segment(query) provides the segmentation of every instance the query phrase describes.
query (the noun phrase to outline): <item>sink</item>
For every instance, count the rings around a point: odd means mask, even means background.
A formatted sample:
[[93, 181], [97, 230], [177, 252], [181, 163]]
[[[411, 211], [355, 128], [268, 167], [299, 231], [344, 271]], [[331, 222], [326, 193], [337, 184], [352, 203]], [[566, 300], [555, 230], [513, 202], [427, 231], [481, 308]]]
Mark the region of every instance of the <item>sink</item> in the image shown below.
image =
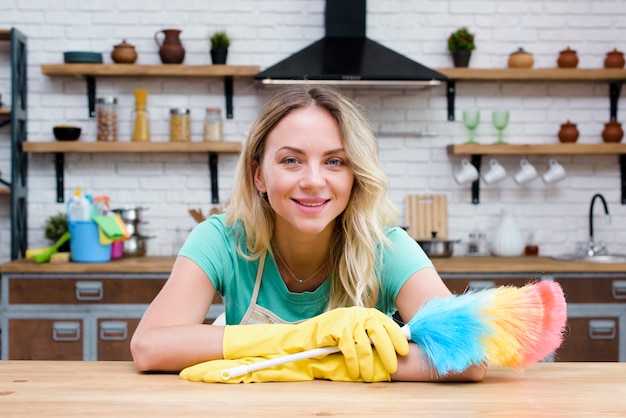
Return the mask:
[[558, 260], [574, 261], [581, 262], [604, 263], [626, 263], [626, 255], [617, 254], [601, 255], [596, 255], [592, 256], [577, 254], [564, 254], [562, 255], [551, 257]]

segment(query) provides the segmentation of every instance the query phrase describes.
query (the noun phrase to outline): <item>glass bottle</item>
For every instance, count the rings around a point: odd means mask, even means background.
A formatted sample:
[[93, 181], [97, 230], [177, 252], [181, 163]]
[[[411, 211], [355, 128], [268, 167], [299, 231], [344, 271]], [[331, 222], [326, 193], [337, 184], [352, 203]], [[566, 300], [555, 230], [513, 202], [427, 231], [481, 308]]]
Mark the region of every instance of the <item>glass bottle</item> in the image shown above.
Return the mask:
[[135, 102], [135, 109], [133, 112], [132, 118], [134, 121], [134, 125], [132, 141], [137, 141], [146, 142], [150, 141], [149, 122], [148, 113], [146, 107], [148, 90], [143, 89], [134, 90]]
[[97, 131], [97, 141], [117, 141], [118, 137], [117, 124], [117, 97], [101, 97], [96, 99]]
[[223, 123], [220, 108], [207, 108], [206, 113], [203, 132], [203, 140], [206, 142], [223, 141]]
[[190, 128], [190, 109], [186, 108], [172, 108], [170, 111], [170, 142], [189, 142], [191, 137]]

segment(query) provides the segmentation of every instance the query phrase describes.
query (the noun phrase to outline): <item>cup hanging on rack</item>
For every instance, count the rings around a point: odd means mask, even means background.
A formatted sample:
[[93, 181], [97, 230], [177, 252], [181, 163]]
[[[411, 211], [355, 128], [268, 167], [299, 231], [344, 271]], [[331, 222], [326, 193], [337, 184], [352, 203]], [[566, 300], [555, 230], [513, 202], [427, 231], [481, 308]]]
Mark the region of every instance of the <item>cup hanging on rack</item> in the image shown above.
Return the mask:
[[479, 174], [477, 169], [469, 160], [464, 158], [461, 162], [461, 168], [456, 172], [454, 176], [457, 183], [462, 184], [473, 182], [479, 178]]

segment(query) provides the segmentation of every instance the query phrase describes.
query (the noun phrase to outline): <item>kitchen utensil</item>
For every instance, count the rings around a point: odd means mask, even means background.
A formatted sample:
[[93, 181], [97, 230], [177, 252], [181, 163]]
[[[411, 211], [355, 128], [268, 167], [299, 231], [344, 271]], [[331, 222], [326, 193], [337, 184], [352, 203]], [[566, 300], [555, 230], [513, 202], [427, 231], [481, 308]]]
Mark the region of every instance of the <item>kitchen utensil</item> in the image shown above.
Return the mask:
[[126, 63], [130, 64], [134, 63], [137, 59], [138, 55], [136, 51], [134, 46], [126, 42], [126, 40], [123, 40], [122, 43], [115, 45], [111, 53], [112, 60], [116, 63]]
[[534, 63], [534, 59], [532, 54], [523, 50], [523, 48], [519, 48], [518, 50], [510, 54], [508, 61], [508, 68], [532, 68]]
[[578, 64], [579, 60], [576, 51], [570, 49], [568, 46], [565, 50], [561, 51], [557, 60], [557, 64], [559, 68], [576, 68]]
[[431, 239], [417, 239], [416, 241], [428, 256], [432, 258], [445, 258], [453, 256], [453, 251], [454, 243], [460, 242], [460, 240], [456, 240], [441, 238], [437, 238], [437, 233], [433, 231]]
[[513, 210], [507, 209], [502, 209], [500, 221], [496, 231], [492, 247], [492, 253], [497, 256], [510, 257], [514, 257], [522, 255], [525, 247], [525, 241], [521, 231], [515, 222]]
[[480, 112], [477, 110], [464, 110], [463, 113], [463, 120], [464, 126], [468, 129], [469, 133], [469, 138], [466, 144], [475, 144], [474, 136], [474, 132], [480, 120]]
[[605, 124], [605, 126], [602, 132], [602, 138], [605, 143], [620, 143], [624, 135], [624, 132], [622, 128], [621, 123], [617, 122], [615, 119], [611, 119], [611, 121]]
[[119, 215], [125, 223], [132, 222], [141, 222], [141, 216], [142, 212], [148, 210], [148, 207], [130, 206], [123, 207], [112, 209], [113, 212]]
[[538, 173], [536, 169], [526, 158], [522, 158], [520, 162], [520, 169], [514, 176], [515, 181], [519, 184], [523, 184], [528, 182], [538, 177]]
[[[561, 287], [556, 281], [543, 281], [521, 287], [503, 286], [443, 298], [435, 297], [423, 306], [403, 328], [407, 339], [416, 343], [438, 374], [442, 376], [452, 372], [460, 372], [473, 365], [485, 364], [516, 369], [527, 367], [545, 358], [561, 345], [566, 324], [566, 301]], [[256, 371], [295, 361], [340, 352], [338, 345], [309, 350], [252, 364], [246, 364], [223, 370], [220, 376], [224, 381]]]
[[206, 218], [202, 213], [202, 210], [200, 209], [189, 209], [189, 212], [196, 222], [199, 223], [203, 222]]
[[560, 125], [560, 129], [558, 132], [558, 138], [561, 143], [572, 143], [576, 142], [579, 136], [579, 132], [575, 123], [571, 123], [568, 119], [566, 123]]
[[185, 50], [181, 42], [179, 36], [182, 30], [172, 29], [166, 29], [155, 32], [154, 39], [159, 48], [159, 53], [162, 63], [167, 64], [181, 64], [184, 60], [185, 54]]
[[81, 131], [80, 127], [65, 125], [58, 125], [53, 127], [53, 133], [56, 139], [60, 141], [72, 141], [76, 140], [80, 137]]
[[626, 61], [624, 57], [624, 53], [615, 49], [612, 51], [607, 53], [604, 62], [604, 68], [624, 68]]
[[477, 168], [467, 159], [465, 158], [461, 160], [461, 168], [456, 172], [454, 176], [457, 183], [462, 184], [473, 182], [479, 178], [479, 174]]
[[49, 262], [52, 255], [56, 253], [61, 246], [70, 239], [70, 232], [66, 232], [56, 241], [57, 242], [45, 251], [36, 254], [32, 257], [35, 262], [39, 264]]
[[549, 169], [543, 174], [542, 178], [545, 183], [548, 184], [554, 183], [563, 179], [566, 177], [566, 172], [563, 166], [559, 164], [557, 160], [552, 157], [549, 161]]
[[507, 174], [504, 168], [495, 158], [491, 158], [489, 162], [489, 170], [482, 174], [483, 180], [488, 184], [492, 184], [505, 179]]
[[498, 138], [495, 144], [507, 144], [503, 140], [503, 131], [509, 123], [509, 111], [494, 111], [492, 114], [492, 122], [494, 126], [498, 132]]
[[78, 51], [69, 51], [64, 53], [64, 63], [102, 63], [103, 61], [102, 55], [100, 52]]
[[147, 240], [155, 237], [152, 236], [133, 235], [128, 238], [124, 240], [123, 251], [124, 256], [134, 257], [145, 256], [147, 252]]
[[406, 223], [408, 227], [408, 233], [414, 239], [431, 239], [433, 232], [436, 232], [438, 237], [442, 239], [448, 237], [447, 195], [429, 194], [422, 195], [417, 194], [406, 196]]

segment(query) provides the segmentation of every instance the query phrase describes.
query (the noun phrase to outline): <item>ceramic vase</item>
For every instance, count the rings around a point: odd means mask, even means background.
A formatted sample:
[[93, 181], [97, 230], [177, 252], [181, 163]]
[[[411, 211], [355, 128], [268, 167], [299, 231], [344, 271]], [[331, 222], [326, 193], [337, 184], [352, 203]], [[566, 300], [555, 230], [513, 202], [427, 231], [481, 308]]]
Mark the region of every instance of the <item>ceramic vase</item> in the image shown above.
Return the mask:
[[495, 234], [494, 240], [492, 244], [492, 252], [495, 256], [508, 257], [512, 257], [521, 256], [524, 251], [525, 243], [523, 235], [516, 223], [515, 220], [513, 211], [508, 209], [502, 209], [500, 221]]

